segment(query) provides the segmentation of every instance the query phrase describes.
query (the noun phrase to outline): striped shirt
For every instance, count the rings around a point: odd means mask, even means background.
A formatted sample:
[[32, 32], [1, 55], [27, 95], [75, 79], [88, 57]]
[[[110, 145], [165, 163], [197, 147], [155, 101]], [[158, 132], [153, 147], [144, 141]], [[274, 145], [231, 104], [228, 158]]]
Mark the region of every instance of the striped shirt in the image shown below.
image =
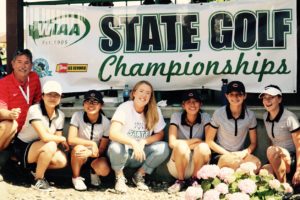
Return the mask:
[[281, 106], [279, 112], [276, 117], [272, 120], [271, 120], [268, 112], [264, 113], [263, 117], [264, 121], [264, 122], [268, 136], [274, 145], [282, 147], [286, 149], [290, 152], [295, 152], [295, 145], [293, 141], [292, 136], [291, 134], [299, 130], [300, 128], [300, 124], [296, 115], [288, 110]]
[[[38, 75], [34, 72], [30, 72], [29, 75], [29, 83], [28, 81], [24, 84], [26, 85], [21, 85], [19, 81], [15, 78], [13, 72], [2, 79], [0, 79], [0, 109], [6, 109], [10, 110], [14, 108], [20, 108], [21, 112], [18, 119], [17, 118], [18, 126], [18, 131], [20, 131], [25, 121], [28, 110], [31, 105], [39, 102], [41, 98], [41, 86], [40, 81]], [[20, 85], [26, 93], [26, 89], [28, 85], [29, 87], [29, 104], [27, 104], [27, 102], [22, 93], [19, 87]]]
[[256, 129], [257, 123], [256, 118], [254, 112], [247, 108], [243, 109], [239, 117], [236, 119], [233, 117], [229, 106], [223, 106], [215, 111], [212, 117], [210, 124], [213, 128], [217, 129], [217, 138], [216, 142], [220, 145], [227, 150], [232, 152], [234, 151], [238, 151], [242, 150], [245, 146], [245, 141], [248, 134], [249, 130]]

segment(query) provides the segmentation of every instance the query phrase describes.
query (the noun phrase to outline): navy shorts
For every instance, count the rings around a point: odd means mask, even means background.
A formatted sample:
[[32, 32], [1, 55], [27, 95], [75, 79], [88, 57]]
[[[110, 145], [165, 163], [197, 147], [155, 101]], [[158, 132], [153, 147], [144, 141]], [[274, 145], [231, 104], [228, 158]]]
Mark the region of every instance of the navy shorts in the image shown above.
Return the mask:
[[33, 169], [37, 166], [36, 165], [35, 163], [28, 163], [27, 157], [28, 159], [28, 153], [31, 146], [35, 141], [33, 141], [29, 143], [24, 142], [18, 138], [17, 137], [14, 141], [13, 146], [13, 152], [16, 157], [21, 164], [21, 166], [27, 169]]

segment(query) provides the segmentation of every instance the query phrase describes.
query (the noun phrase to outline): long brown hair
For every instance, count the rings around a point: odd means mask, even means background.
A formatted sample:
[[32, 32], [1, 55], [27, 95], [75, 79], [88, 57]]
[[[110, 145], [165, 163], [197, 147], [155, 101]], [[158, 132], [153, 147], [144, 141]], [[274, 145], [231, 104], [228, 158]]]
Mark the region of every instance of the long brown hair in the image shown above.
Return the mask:
[[151, 95], [148, 104], [145, 106], [144, 111], [143, 110], [146, 120], [146, 129], [150, 131], [154, 129], [155, 126], [159, 120], [158, 110], [157, 109], [157, 105], [154, 93], [153, 87], [150, 82], [143, 80], [138, 82], [134, 85], [134, 86], [130, 94], [130, 99], [133, 100], [134, 100], [134, 98], [133, 93], [138, 89], [140, 85], [144, 84], [148, 85], [151, 89]]

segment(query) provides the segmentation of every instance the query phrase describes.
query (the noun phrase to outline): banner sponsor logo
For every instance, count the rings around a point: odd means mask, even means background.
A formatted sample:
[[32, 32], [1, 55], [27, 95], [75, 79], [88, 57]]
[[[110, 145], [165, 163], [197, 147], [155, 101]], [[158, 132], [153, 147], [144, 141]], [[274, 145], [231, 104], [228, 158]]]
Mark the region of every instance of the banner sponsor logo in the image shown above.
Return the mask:
[[33, 21], [33, 23], [29, 25], [29, 35], [33, 40], [37, 44], [47, 46], [59, 46], [63, 47], [70, 46], [78, 42], [84, 38], [90, 31], [90, 24], [88, 20], [84, 17], [76, 14], [66, 14], [43, 21]]
[[56, 72], [62, 73], [71, 72], [87, 72], [88, 66], [88, 64], [72, 64], [64, 63], [60, 63], [56, 65]]
[[41, 78], [49, 76], [52, 76], [52, 72], [49, 68], [49, 65], [47, 60], [43, 58], [38, 58], [33, 61], [33, 71], [35, 71], [39, 76]]

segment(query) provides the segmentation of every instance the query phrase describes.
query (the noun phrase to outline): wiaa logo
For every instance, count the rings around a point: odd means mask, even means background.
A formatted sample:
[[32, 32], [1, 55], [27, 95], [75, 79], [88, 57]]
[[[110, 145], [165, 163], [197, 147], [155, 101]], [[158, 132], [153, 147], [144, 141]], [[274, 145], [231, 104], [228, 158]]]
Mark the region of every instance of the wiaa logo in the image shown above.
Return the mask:
[[45, 45], [51, 46], [49, 45], [65, 47], [70, 46], [78, 42], [84, 38], [90, 31], [90, 24], [88, 20], [84, 17], [76, 14], [67, 14], [63, 15], [44, 21], [33, 21], [33, 23], [29, 25], [29, 35], [33, 40], [36, 45]]

